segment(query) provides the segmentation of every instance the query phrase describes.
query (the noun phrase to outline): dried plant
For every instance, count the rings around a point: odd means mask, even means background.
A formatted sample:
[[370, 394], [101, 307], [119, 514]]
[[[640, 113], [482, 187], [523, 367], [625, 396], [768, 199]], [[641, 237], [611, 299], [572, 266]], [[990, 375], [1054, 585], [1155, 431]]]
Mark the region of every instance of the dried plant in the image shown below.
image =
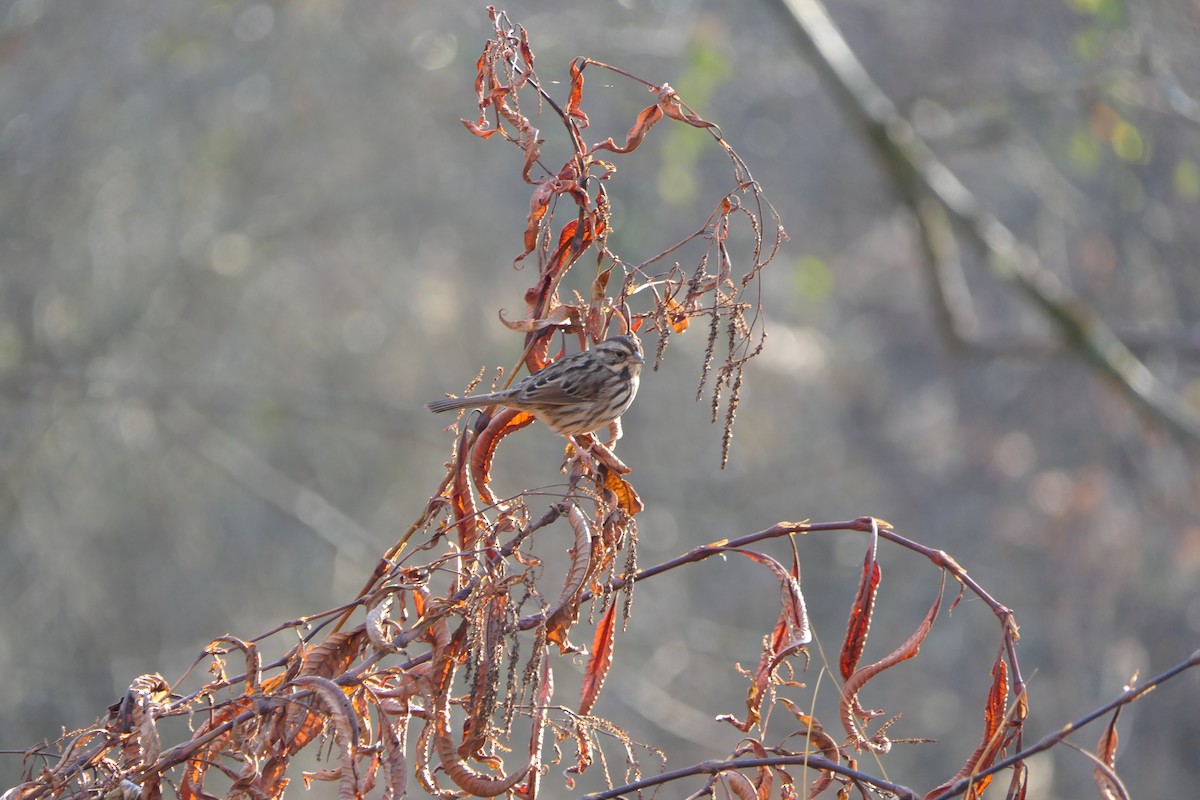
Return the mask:
[[[299, 775], [305, 783], [335, 781], [340, 799], [404, 797], [412, 784], [437, 797], [562, 796], [561, 788], [541, 789], [556, 764], [570, 790], [577, 776], [598, 770], [609, 789], [592, 798], [618, 797], [663, 783], [705, 776], [698, 795], [752, 798], [847, 795], [918, 797], [919, 792], [860, 769], [858, 754], [884, 755], [900, 740], [889, 732], [902, 708], [868, 709], [865, 696], [874, 677], [915, 657], [939, 619], [948, 582], [958, 587], [951, 608], [969, 592], [992, 609], [998, 624], [989, 691], [980, 703], [981, 742], [957, 773], [924, 793], [925, 798], [979, 797], [998, 773], [1007, 770], [1010, 798], [1026, 795], [1024, 759], [1113, 710], [1096, 754], [1096, 783], [1103, 797], [1127, 796], [1113, 768], [1116, 710], [1198, 662], [1200, 654], [1028, 749], [1022, 742], [1029, 701], [1018, 660], [1016, 618], [947, 554], [905, 538], [875, 518], [820, 524], [784, 522], [741, 538], [714, 542], [652, 567], [638, 569], [635, 556], [641, 502], [630, 479], [631, 469], [591, 436], [568, 445], [565, 488], [549, 499], [544, 488], [500, 498], [491, 489], [496, 448], [534, 420], [527, 412], [501, 409], [455, 431], [446, 471], [423, 511], [381, 559], [359, 595], [342, 607], [290, 621], [249, 641], [226, 635], [211, 642], [199, 658], [212, 676], [193, 689], [189, 674], [171, 684], [156, 674], [138, 677], [104, 720], [27, 751], [26, 781], [6, 792], [4, 800], [98, 797], [158, 799], [167, 789], [183, 800], [282, 797], [295, 776], [297, 755], [308, 748], [324, 753], [328, 767]], [[533, 373], [551, 362], [555, 335], [597, 343], [613, 329], [657, 334], [656, 366], [673, 335], [686, 333], [694, 318], [708, 318], [708, 344], [699, 379], [724, 427], [723, 461], [728, 453], [745, 365], [764, 345], [756, 280], [785, 237], [778, 219], [746, 165], [713, 124], [698, 117], [672, 89], [582, 57], [570, 65], [567, 100], [559, 105], [544, 89], [526, 31], [492, 9], [495, 33], [477, 62], [476, 93], [480, 116], [464, 124], [474, 135], [514, 142], [523, 156], [523, 176], [534, 188], [517, 263], [533, 257], [538, 266], [522, 318], [504, 323], [524, 337], [521, 364]], [[757, 667], [741, 672], [748, 684], [744, 710], [717, 718], [741, 732], [740, 744], [722, 759], [666, 772], [662, 754], [592, 712], [617, 658], [616, 641], [630, 613], [635, 583], [731, 552], [764, 566], [780, 587], [780, 615], [765, 633]], [[703, 129], [730, 159], [730, 185], [701, 227], [651, 258], [632, 264], [612, 250], [608, 185], [619, 175], [616, 160], [638, 148], [661, 122]], [[808, 667], [813, 631], [801, 587], [797, 536], [838, 532], [867, 533], [868, 545], [834, 672], [840, 697], [837, 735], [814, 714], [811, 694], [795, 675]], [[868, 665], [861, 664], [883, 582], [878, 548], [884, 544], [916, 552], [935, 567], [941, 580], [928, 612], [905, 639], [893, 635], [890, 654]], [[623, 139], [588, 144], [584, 75], [602, 69], [654, 94]], [[550, 575], [527, 545], [552, 524], [570, 530], [569, 564], [561, 577]], [[557, 659], [587, 651], [581, 696], [568, 706], [553, 696]], [[544, 163], [542, 135], [522, 105], [561, 123], [571, 156], [557, 169]], [[594, 261], [585, 292], [564, 290], [566, 275], [590, 254]], [[788, 539], [794, 548], [790, 567], [753, 548], [772, 539]], [[190, 736], [164, 747], [161, 722], [186, 718]], [[687, 245], [699, 242], [701, 255], [688, 267], [670, 260]], [[297, 637], [284, 656], [263, 664], [263, 648]], [[735, 259], [731, 237], [738, 224], [748, 231]], [[580, 612], [591, 608], [590, 633], [580, 634]]]

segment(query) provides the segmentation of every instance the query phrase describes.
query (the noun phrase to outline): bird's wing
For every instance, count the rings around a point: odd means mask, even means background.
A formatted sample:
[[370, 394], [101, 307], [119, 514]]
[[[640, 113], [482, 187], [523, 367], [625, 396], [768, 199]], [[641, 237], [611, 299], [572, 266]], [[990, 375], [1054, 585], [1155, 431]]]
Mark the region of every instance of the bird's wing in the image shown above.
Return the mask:
[[568, 405], [578, 403], [587, 398], [586, 387], [586, 373], [582, 370], [571, 370], [565, 371], [551, 370], [556, 375], [546, 376], [547, 370], [543, 370], [525, 379], [518, 388], [517, 398], [523, 403], [549, 405]]

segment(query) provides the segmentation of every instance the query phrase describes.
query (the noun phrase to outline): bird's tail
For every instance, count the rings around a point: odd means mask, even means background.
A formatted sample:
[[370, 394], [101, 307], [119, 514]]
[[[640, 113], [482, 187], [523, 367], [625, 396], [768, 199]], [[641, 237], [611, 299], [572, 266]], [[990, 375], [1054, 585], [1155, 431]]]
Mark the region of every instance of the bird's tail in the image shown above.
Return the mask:
[[484, 407], [495, 404], [493, 395], [480, 395], [455, 398], [444, 398], [427, 403], [426, 406], [431, 412], [438, 413], [456, 409]]

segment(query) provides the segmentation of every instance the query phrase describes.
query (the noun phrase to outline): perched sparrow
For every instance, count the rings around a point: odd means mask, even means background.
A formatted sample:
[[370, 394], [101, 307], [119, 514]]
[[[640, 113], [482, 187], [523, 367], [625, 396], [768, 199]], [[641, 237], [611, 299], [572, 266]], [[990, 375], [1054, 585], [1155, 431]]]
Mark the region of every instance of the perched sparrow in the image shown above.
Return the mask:
[[588, 350], [562, 358], [539, 371], [522, 379], [507, 389], [489, 394], [437, 400], [427, 404], [427, 408], [435, 413], [454, 409], [499, 406], [527, 411], [560, 435], [573, 436], [592, 432], [610, 424], [626, 411], [636, 395], [644, 356], [638, 339], [632, 335], [615, 335]]

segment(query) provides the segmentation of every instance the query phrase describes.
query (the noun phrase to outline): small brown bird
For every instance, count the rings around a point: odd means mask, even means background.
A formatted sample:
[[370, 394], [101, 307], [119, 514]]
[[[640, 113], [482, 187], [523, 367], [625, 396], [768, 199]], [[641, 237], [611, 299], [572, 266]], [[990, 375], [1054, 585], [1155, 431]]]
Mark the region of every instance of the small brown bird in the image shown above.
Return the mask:
[[560, 435], [573, 436], [595, 431], [612, 423], [628, 409], [638, 390], [641, 369], [645, 359], [639, 340], [634, 335], [614, 335], [588, 350], [559, 359], [541, 370], [520, 380], [509, 388], [495, 393], [437, 400], [427, 404], [427, 408], [435, 413], [464, 408], [502, 406], [527, 411]]

